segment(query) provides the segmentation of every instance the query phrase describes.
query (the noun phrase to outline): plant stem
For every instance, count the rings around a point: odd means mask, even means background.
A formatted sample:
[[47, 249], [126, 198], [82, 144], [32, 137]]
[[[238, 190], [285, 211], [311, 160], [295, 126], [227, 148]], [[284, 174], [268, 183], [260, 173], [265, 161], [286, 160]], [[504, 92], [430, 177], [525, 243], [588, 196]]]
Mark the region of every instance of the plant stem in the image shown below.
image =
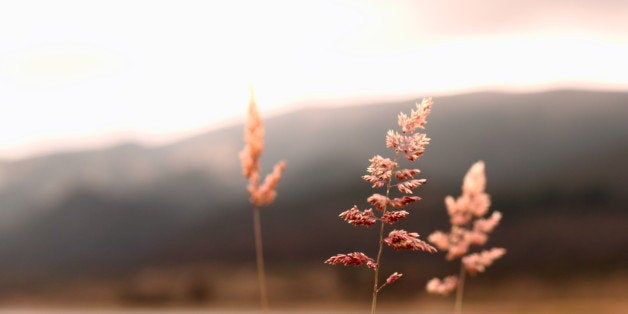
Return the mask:
[[[379, 245], [378, 252], [376, 260], [377, 267], [374, 271], [374, 280], [372, 297], [371, 314], [375, 313], [377, 303], [378, 287], [379, 271], [380, 265], [380, 261], [383, 249], [383, 241], [384, 227], [384, 223], [380, 221], [379, 241]], [[384, 209], [385, 214], [386, 209]]]
[[[384, 228], [385, 226], [384, 222], [380, 220], [379, 240], [378, 241], [379, 245], [376, 260], [377, 267], [374, 271], [374, 281], [372, 295], [371, 314], [375, 314], [376, 307], [377, 303], [377, 298], [379, 290], [378, 286], [379, 276], [379, 271], [381, 264], [380, 262], [383, 249]], [[397, 167], [396, 167], [391, 170], [392, 174], [387, 183], [386, 190], [386, 197], [388, 198], [392, 187], [391, 183], [394, 172]], [[387, 209], [387, 205], [383, 208], [382, 216], [386, 213]], [[398, 158], [398, 152], [395, 156], [394, 161], [392, 161], [396, 163]]]
[[266, 290], [266, 280], [264, 262], [263, 253], [262, 236], [261, 225], [261, 221], [258, 206], [253, 206], [254, 232], [255, 240], [256, 258], [257, 268], [260, 297], [261, 306], [264, 313], [268, 313], [269, 307]]
[[454, 310], [456, 314], [460, 314], [462, 313], [462, 309], [463, 293], [466, 274], [466, 271], [463, 264], [461, 262], [461, 265], [459, 277], [459, 283], [457, 287], [455, 304], [454, 309]]

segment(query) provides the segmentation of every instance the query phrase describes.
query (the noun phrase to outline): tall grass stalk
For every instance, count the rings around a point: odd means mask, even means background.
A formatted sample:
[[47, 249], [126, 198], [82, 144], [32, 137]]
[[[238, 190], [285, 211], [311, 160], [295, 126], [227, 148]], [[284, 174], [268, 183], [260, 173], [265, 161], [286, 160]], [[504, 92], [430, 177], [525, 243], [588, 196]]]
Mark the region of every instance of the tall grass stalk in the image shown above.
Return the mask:
[[485, 192], [486, 184], [485, 168], [484, 163], [480, 161], [471, 166], [463, 180], [462, 194], [459, 198], [446, 197], [445, 202], [450, 220], [451, 228], [449, 233], [438, 231], [431, 234], [427, 239], [439, 249], [447, 252], [446, 260], [461, 259], [459, 276], [447, 276], [442, 280], [434, 278], [428, 282], [426, 288], [428, 292], [443, 295], [447, 295], [455, 289], [456, 293], [454, 310], [456, 314], [462, 313], [463, 297], [466, 274], [475, 275], [482, 272], [496, 260], [505, 254], [506, 250], [502, 248], [494, 248], [477, 253], [469, 254], [470, 248], [474, 246], [482, 246], [487, 242], [489, 233], [499, 224], [502, 214], [496, 211], [486, 218], [482, 218], [488, 213], [491, 204], [489, 195]]
[[253, 208], [254, 236], [256, 255], [256, 260], [258, 279], [261, 306], [264, 312], [268, 312], [269, 308], [267, 293], [266, 288], [266, 276], [264, 263], [263, 250], [263, 246], [261, 224], [260, 214], [259, 207], [255, 206]]
[[[375, 260], [360, 252], [333, 255], [324, 262], [333, 265], [341, 264], [357, 266], [364, 265], [374, 271], [373, 278], [371, 309], [372, 314], [376, 313], [378, 295], [383, 288], [401, 278], [402, 274], [395, 272], [388, 276], [384, 283], [380, 284], [380, 273], [384, 243], [396, 250], [413, 250], [431, 252], [436, 252], [435, 248], [420, 239], [418, 233], [397, 229], [391, 230], [385, 238], [385, 224], [393, 224], [409, 215], [406, 210], [397, 210], [405, 207], [409, 204], [421, 200], [419, 196], [408, 196], [417, 188], [427, 181], [423, 179], [414, 179], [420, 173], [420, 169], [400, 169], [398, 161], [401, 156], [411, 162], [417, 161], [423, 154], [430, 140], [425, 134], [414, 132], [418, 129], [424, 129], [427, 117], [431, 111], [432, 99], [425, 99], [408, 115], [400, 113], [398, 117], [398, 123], [401, 128], [401, 133], [391, 130], [386, 134], [386, 146], [394, 151], [395, 155], [393, 160], [376, 155], [369, 160], [370, 164], [366, 169], [367, 173], [362, 178], [371, 184], [374, 189], [385, 188], [385, 195], [374, 193], [365, 200], [374, 207], [364, 210], [360, 210], [357, 205], [341, 213], [339, 217], [351, 225], [368, 227], [380, 222], [378, 237], [378, 248]], [[402, 196], [392, 198], [393, 187], [397, 189]], [[397, 182], [393, 184], [395, 178]]]
[[249, 195], [249, 199], [252, 204], [254, 237], [256, 256], [256, 260], [261, 308], [265, 312], [269, 312], [269, 305], [267, 293], [266, 276], [264, 263], [262, 233], [260, 213], [260, 208], [268, 205], [273, 202], [276, 197], [276, 187], [282, 175], [285, 166], [285, 162], [281, 161], [275, 165], [272, 172], [265, 177], [264, 181], [260, 183], [260, 159], [264, 146], [264, 132], [263, 123], [257, 109], [255, 98], [251, 88], [247, 119], [244, 130], [244, 136], [245, 146], [239, 155], [241, 163], [243, 176], [248, 179], [248, 184], [247, 188]]
[[[374, 275], [372, 292], [371, 313], [374, 314], [376, 310], [377, 304], [377, 298], [379, 290], [381, 290], [379, 287], [379, 266], [374, 271]], [[376, 264], [379, 265], [381, 264], [381, 260], [383, 249], [384, 242], [383, 241], [384, 237], [385, 223], [380, 219], [380, 225], [378, 243], [378, 249], [376, 259]], [[386, 184], [386, 198], [389, 198], [390, 194], [392, 177], [392, 175], [388, 180]], [[386, 213], [389, 206], [385, 206], [382, 212], [383, 217]], [[397, 163], [398, 158], [398, 154], [396, 154], [393, 163]]]
[[462, 264], [460, 267], [458, 283], [456, 290], [456, 297], [454, 306], [454, 310], [456, 314], [458, 314], [462, 313], [462, 306], [464, 287], [466, 276], [466, 272]]

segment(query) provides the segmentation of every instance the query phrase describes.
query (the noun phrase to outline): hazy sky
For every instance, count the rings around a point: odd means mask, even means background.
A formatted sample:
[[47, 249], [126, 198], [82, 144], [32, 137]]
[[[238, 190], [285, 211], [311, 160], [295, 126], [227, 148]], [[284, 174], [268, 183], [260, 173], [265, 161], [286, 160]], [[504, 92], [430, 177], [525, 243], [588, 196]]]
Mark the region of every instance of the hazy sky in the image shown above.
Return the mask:
[[160, 142], [191, 134], [241, 117], [245, 111], [248, 84], [254, 85], [263, 113], [268, 114], [301, 103], [338, 99], [408, 95], [416, 96], [486, 89], [536, 90], [563, 86], [628, 90], [628, 1], [540, 1], [534, 0], [494, 1], [357, 1], [347, 0], [325, 1], [108, 1], [0, 1], [0, 158], [16, 158], [58, 149], [102, 146], [124, 139]]

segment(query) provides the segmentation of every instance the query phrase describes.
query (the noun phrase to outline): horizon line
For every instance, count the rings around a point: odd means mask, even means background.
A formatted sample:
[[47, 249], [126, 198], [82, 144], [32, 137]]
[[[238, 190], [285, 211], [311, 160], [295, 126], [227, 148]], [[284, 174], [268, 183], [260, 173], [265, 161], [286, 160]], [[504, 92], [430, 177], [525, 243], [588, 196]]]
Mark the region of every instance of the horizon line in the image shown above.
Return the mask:
[[[68, 145], [56, 144], [49, 144], [47, 148], [33, 149], [26, 149], [22, 152], [0, 155], [0, 163], [10, 163], [41, 158], [49, 156], [79, 153], [112, 149], [117, 147], [131, 145], [149, 148], [166, 147], [207, 133], [243, 124], [244, 118], [244, 112], [241, 116], [226, 118], [219, 122], [209, 124], [199, 128], [170, 132], [166, 134], [148, 134], [127, 130], [121, 130], [109, 132], [94, 136], [79, 136]], [[550, 86], [536, 88], [532, 87], [520, 88], [503, 87], [487, 88], [473, 88], [455, 91], [442, 91], [430, 93], [419, 92], [415, 93], [380, 94], [364, 95], [348, 97], [333, 96], [324, 98], [320, 97], [301, 101], [296, 101], [261, 113], [266, 119], [271, 119], [304, 109], [317, 108], [336, 108], [340, 107], [380, 105], [385, 102], [407, 101], [424, 97], [448, 97], [465, 96], [475, 94], [504, 94], [508, 95], [535, 94], [540, 94], [556, 92], [586, 92], [609, 93], [628, 93], [628, 86], [622, 88], [618, 86], [604, 87]], [[67, 139], [43, 140], [41, 142], [66, 142]], [[424, 94], [418, 98], [415, 94]]]

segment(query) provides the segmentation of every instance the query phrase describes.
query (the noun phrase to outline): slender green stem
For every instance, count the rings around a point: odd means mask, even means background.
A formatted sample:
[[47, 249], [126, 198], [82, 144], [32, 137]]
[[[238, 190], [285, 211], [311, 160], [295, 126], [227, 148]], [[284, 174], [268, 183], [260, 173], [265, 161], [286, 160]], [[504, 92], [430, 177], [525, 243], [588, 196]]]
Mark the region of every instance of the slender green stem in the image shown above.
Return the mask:
[[454, 309], [454, 310], [456, 314], [460, 314], [462, 313], [463, 293], [466, 274], [466, 271], [463, 264], [461, 263], [459, 278], [459, 283], [457, 287], [455, 304]]
[[261, 306], [264, 313], [268, 313], [269, 309], [269, 305], [266, 290], [266, 280], [264, 263], [263, 250], [262, 240], [261, 221], [258, 206], [253, 206], [254, 232], [255, 240], [256, 258], [257, 268], [260, 297]]

